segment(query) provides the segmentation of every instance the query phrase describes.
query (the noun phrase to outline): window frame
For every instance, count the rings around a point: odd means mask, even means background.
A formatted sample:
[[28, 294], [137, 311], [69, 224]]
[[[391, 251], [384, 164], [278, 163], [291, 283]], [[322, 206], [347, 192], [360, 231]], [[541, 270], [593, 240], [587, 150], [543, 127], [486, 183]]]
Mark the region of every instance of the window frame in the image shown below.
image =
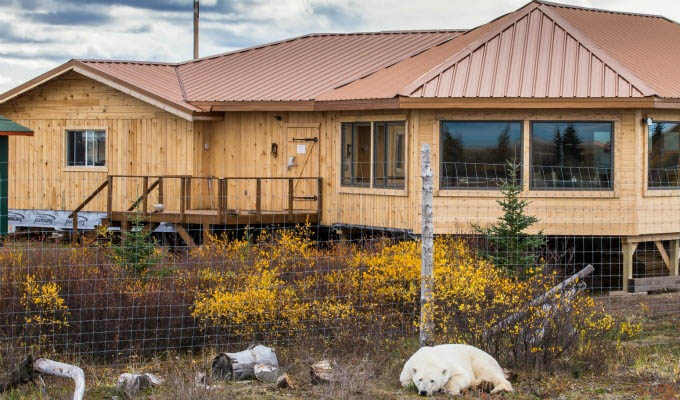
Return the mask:
[[[646, 155], [645, 160], [645, 189], [647, 191], [680, 191], [680, 185], [676, 186], [668, 186], [650, 187], [649, 176], [651, 156], [650, 151], [651, 140], [650, 135], [650, 128], [651, 126], [645, 123], [646, 128], [645, 131], [645, 151]], [[677, 124], [680, 128], [680, 120], [676, 121], [668, 120], [657, 120], [653, 119], [653, 123], [666, 123]], [[678, 150], [680, 151], [680, 146]]]
[[[109, 163], [109, 131], [108, 127], [93, 127], [89, 126], [85, 127], [79, 126], [77, 127], [65, 127], [64, 130], [62, 154], [63, 160], [62, 165], [64, 171], [71, 172], [107, 172]], [[104, 144], [105, 150], [105, 162], [103, 166], [91, 166], [83, 165], [75, 166], [68, 165], [68, 146], [69, 132], [87, 132], [85, 131], [103, 132], [105, 140]]]
[[444, 146], [443, 145], [444, 123], [517, 123], [520, 127], [520, 133], [519, 144], [520, 156], [518, 162], [520, 166], [518, 176], [520, 185], [523, 191], [525, 190], [524, 173], [524, 124], [525, 120], [517, 120], [513, 119], [505, 120], [492, 119], [494, 120], [474, 119], [467, 120], [463, 119], [442, 119], [439, 120], [438, 149], [437, 171], [439, 176], [437, 180], [438, 184], [438, 190], [447, 191], [482, 191], [487, 192], [500, 191], [500, 186], [494, 187], [471, 187], [447, 186], [443, 185], [444, 176], [442, 167]]
[[[375, 189], [405, 190], [406, 186], [406, 175], [407, 171], [406, 162], [406, 146], [407, 126], [406, 121], [391, 120], [389, 121], [373, 121], [371, 124], [371, 142], [372, 140], [371, 155], [372, 162], [371, 171], [370, 188]], [[404, 176], [403, 183], [400, 185], [390, 185], [386, 182], [389, 180], [385, 177], [383, 177], [385, 183], [382, 185], [375, 185], [376, 177], [377, 153], [376, 151], [377, 147], [376, 141], [377, 143], [376, 127], [380, 124], [385, 125], [385, 136], [387, 139], [387, 130], [390, 125], [403, 125], [404, 129], [403, 138], [403, 159], [402, 161], [403, 165], [401, 169]], [[386, 159], [388, 145], [388, 141], [385, 139], [385, 144], [384, 153]]]
[[[615, 154], [616, 120], [578, 120], [564, 119], [562, 120], [528, 120], [529, 126], [529, 141], [528, 139], [529, 162], [528, 166], [529, 170], [529, 177], [528, 188], [530, 191], [543, 192], [615, 192], [616, 177], [615, 160]], [[534, 123], [558, 123], [562, 124], [575, 123], [608, 123], [610, 126], [610, 166], [611, 171], [610, 176], [611, 186], [607, 188], [585, 188], [581, 187], [577, 188], [537, 187], [533, 187], [534, 177], [534, 170], [533, 165], [534, 161], [533, 148]]]
[[[352, 128], [352, 141], [354, 138], [354, 126], [368, 126], [370, 130], [369, 139], [370, 146], [369, 159], [372, 160], [373, 148], [373, 126], [372, 122], [366, 121], [357, 121], [355, 122], [342, 122], [340, 126], [341, 137], [340, 178], [341, 185], [345, 187], [362, 188], [372, 188], [373, 179], [372, 176], [372, 162], [369, 161], [369, 180], [367, 184], [361, 184], [353, 183], [355, 179], [354, 174], [354, 161], [350, 161], [350, 183], [345, 183], [344, 155], [344, 151], [346, 143], [345, 140], [344, 127], [349, 124]], [[353, 142], [351, 146], [355, 146]]]

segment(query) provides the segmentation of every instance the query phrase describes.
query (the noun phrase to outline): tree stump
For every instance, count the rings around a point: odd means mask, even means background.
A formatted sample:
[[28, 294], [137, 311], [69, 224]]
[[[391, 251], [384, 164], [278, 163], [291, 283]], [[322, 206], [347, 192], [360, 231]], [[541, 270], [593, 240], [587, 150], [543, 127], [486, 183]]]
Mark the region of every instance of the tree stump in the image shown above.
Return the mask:
[[333, 363], [328, 360], [323, 360], [313, 364], [310, 368], [310, 376], [312, 384], [318, 384], [335, 382], [336, 380], [334, 374], [335, 369]]
[[260, 345], [250, 347], [246, 350], [234, 353], [220, 353], [212, 360], [212, 373], [213, 377], [226, 380], [243, 380], [255, 378], [255, 372], [254, 368], [256, 364], [264, 364], [278, 367], [278, 362], [275, 351], [267, 346]]

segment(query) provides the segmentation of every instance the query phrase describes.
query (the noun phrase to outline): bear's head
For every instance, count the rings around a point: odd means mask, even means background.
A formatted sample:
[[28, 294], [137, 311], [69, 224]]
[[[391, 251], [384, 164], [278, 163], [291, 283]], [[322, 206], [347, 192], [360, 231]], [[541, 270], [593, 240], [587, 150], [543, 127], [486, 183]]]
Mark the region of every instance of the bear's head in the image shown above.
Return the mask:
[[439, 366], [433, 365], [424, 365], [419, 368], [413, 368], [413, 376], [412, 380], [416, 387], [419, 394], [423, 396], [431, 396], [442, 389], [446, 385], [450, 378], [450, 375], [448, 370]]

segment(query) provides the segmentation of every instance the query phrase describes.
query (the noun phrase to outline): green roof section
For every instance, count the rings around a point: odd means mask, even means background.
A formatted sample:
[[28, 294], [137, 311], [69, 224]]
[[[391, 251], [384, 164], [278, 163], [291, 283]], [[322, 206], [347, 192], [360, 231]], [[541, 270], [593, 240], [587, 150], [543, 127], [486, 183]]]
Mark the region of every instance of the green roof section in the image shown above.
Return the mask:
[[0, 135], [32, 135], [33, 131], [32, 130], [12, 121], [1, 115], [0, 116]]

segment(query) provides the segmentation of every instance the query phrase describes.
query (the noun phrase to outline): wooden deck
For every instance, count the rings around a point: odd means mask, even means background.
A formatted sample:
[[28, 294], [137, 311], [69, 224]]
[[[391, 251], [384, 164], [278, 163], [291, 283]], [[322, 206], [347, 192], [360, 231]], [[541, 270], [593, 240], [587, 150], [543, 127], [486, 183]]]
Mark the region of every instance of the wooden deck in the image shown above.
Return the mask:
[[[284, 177], [199, 177], [179, 175], [153, 176], [121, 175], [109, 175], [71, 214], [73, 222], [73, 239], [78, 240], [78, 221], [77, 214], [102, 192], [107, 189], [107, 216], [103, 223], [112, 226], [119, 226], [123, 233], [129, 230], [131, 222], [139, 217], [148, 228], [161, 223], [173, 224], [178, 232], [189, 245], [194, 245], [192, 238], [186, 232], [185, 225], [202, 225], [204, 234], [217, 226], [319, 223], [322, 207], [322, 179], [317, 177], [300, 177], [296, 178]], [[192, 208], [191, 183], [197, 180], [215, 182], [217, 186], [216, 207], [209, 209]], [[127, 187], [119, 184], [119, 180], [142, 180], [141, 193], [126, 209], [118, 210], [113, 208], [114, 189], [118, 187]], [[255, 189], [243, 203], [253, 204], [254, 208], [229, 208], [228, 191], [230, 181], [251, 181]], [[287, 183], [286, 204], [278, 209], [266, 209], [263, 200], [272, 195], [262, 191], [265, 181], [276, 181], [280, 183]], [[164, 203], [171, 196], [175, 196], [176, 202], [179, 206], [177, 210], [167, 210]], [[173, 180], [179, 180], [178, 193], [168, 193], [167, 182]], [[150, 195], [155, 192], [157, 201], [151, 211], [149, 207]], [[307, 206], [311, 205], [315, 208], [299, 207], [300, 203]]]

